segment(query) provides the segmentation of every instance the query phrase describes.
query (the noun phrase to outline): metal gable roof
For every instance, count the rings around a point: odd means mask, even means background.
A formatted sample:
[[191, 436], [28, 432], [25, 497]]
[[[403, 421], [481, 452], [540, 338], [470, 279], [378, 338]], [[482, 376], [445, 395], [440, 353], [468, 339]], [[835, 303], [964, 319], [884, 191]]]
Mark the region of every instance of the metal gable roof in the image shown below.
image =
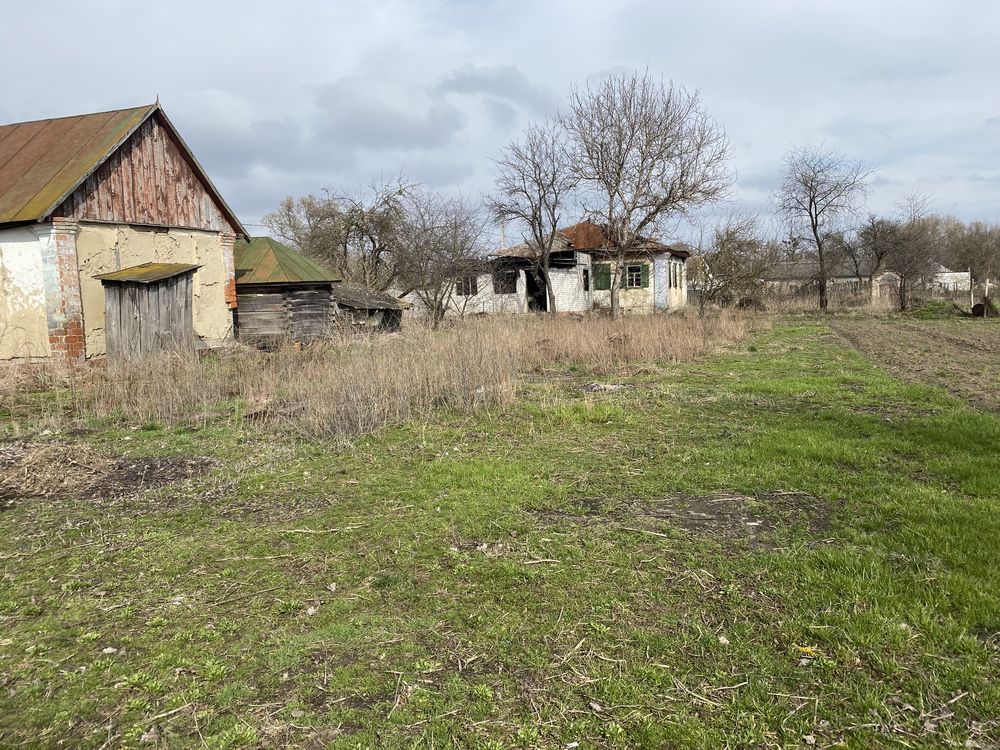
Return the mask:
[[0, 126], [0, 223], [42, 220], [116, 149], [154, 110], [158, 105], [146, 106], [100, 113], [27, 122]]
[[188, 161], [237, 232], [246, 236], [246, 231], [213, 184], [158, 103], [133, 108], [5, 125], [0, 125], [0, 224], [44, 220], [131, 136], [142, 123], [155, 114], [175, 139]]
[[340, 277], [297, 252], [270, 237], [254, 237], [250, 241], [238, 240], [234, 248], [234, 256], [237, 285], [256, 284], [322, 283], [340, 281]]

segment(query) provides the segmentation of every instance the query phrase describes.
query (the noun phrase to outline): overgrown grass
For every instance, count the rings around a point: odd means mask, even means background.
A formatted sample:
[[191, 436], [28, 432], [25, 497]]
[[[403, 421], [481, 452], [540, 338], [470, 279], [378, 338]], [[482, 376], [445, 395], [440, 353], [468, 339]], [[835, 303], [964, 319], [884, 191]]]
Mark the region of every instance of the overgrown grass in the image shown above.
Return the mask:
[[244, 419], [283, 427], [302, 434], [352, 436], [413, 420], [427, 420], [438, 410], [471, 411], [508, 402], [515, 394], [519, 375], [557, 364], [577, 366], [595, 374], [606, 374], [637, 363], [652, 364], [687, 360], [716, 350], [769, 323], [766, 318], [726, 313], [702, 319], [675, 315], [632, 317], [623, 320], [532, 317], [495, 318], [460, 321], [448, 330], [432, 331], [415, 325], [401, 335], [335, 339], [304, 347], [287, 346], [271, 353], [243, 347], [199, 357], [187, 353], [134, 362], [109, 362], [76, 372], [61, 374], [49, 368], [9, 370], [0, 382], [0, 413], [8, 411], [13, 424], [44, 423], [55, 430], [93, 418], [127, 423], [204, 424], [222, 419], [233, 425]]
[[[968, 408], [939, 389], [895, 381], [813, 323], [778, 328], [720, 356], [632, 374], [633, 389], [591, 395], [579, 387], [591, 376], [532, 379], [521, 399], [486, 410], [400, 426], [345, 445], [320, 439], [291, 440], [228, 427], [105, 430], [86, 439], [103, 450], [141, 455], [211, 455], [220, 466], [204, 478], [120, 500], [19, 500], [1, 513], [0, 545], [0, 745], [33, 747], [568, 748], [921, 747], [996, 747], [1000, 740], [1000, 478], [996, 458], [1000, 418]], [[707, 519], [686, 512], [698, 498]]]

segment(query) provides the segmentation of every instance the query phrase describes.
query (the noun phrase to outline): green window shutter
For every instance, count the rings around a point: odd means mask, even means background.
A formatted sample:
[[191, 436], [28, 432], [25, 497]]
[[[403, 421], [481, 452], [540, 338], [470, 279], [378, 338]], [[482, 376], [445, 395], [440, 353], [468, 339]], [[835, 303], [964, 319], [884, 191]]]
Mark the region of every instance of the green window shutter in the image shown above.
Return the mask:
[[593, 270], [593, 284], [594, 290], [610, 290], [611, 286], [611, 275], [610, 264], [604, 263], [594, 265]]
[[641, 288], [649, 288], [649, 263], [645, 263], [641, 265]]

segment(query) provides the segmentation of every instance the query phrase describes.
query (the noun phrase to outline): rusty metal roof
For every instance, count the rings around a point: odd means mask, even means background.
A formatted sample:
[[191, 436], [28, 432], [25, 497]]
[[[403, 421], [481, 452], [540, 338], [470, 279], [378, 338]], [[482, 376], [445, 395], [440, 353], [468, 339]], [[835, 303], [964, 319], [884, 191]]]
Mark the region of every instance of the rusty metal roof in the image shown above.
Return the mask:
[[178, 275], [196, 270], [202, 266], [198, 265], [173, 263], [162, 263], [148, 262], [113, 272], [94, 276], [93, 278], [106, 282], [130, 282], [147, 284], [171, 278]]
[[340, 277], [297, 252], [270, 237], [254, 237], [250, 241], [238, 240], [234, 248], [234, 257], [237, 285], [263, 284], [326, 283], [340, 281]]
[[141, 107], [84, 115], [26, 122], [0, 126], [0, 223], [42, 220], [55, 208], [125, 140], [158, 105], [147, 105]]
[[357, 309], [390, 309], [403, 310], [412, 307], [411, 303], [375, 289], [358, 284], [348, 283], [334, 283], [332, 287], [331, 298], [341, 306]]
[[[573, 248], [579, 250], [596, 251], [600, 253], [607, 251], [606, 226], [599, 225], [593, 222], [586, 220], [560, 230], [569, 240]], [[678, 257], [686, 258], [691, 254], [689, 246], [683, 243], [676, 242], [669, 245], [652, 238], [640, 237], [631, 250], [649, 253], [667, 252]]]
[[158, 103], [138, 107], [104, 112], [10, 124], [0, 126], [0, 224], [44, 220], [136, 131], [140, 125], [156, 113], [175, 138], [193, 167], [238, 233], [248, 236], [244, 228], [211, 181]]

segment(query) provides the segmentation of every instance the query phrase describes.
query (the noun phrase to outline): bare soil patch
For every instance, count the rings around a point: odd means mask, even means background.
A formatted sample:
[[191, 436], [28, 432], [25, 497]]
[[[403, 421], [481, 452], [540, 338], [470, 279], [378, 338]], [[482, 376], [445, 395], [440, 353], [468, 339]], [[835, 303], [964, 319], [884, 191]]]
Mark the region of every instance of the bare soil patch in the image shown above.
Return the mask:
[[149, 488], [161, 486], [202, 474], [214, 465], [213, 460], [202, 457], [119, 457], [109, 456], [85, 444], [14, 442], [0, 445], [0, 500], [5, 501], [33, 497], [64, 499], [110, 498], [127, 496]]
[[991, 320], [966, 319], [946, 320], [902, 320], [895, 318], [830, 319], [826, 324], [846, 342], [897, 377], [910, 382], [930, 384], [941, 387], [975, 407], [1000, 412], [1000, 325]]

